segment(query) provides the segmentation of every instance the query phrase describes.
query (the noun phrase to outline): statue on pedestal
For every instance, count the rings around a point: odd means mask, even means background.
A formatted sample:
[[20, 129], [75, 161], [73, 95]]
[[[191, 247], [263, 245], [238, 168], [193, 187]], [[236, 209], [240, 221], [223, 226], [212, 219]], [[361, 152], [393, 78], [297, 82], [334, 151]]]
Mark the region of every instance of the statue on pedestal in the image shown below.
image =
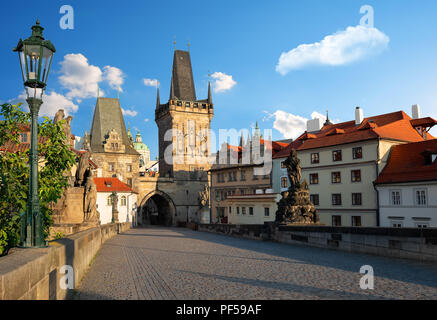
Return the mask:
[[83, 186], [83, 185], [85, 178], [85, 174], [87, 171], [87, 169], [90, 173], [89, 166], [90, 153], [87, 151], [81, 155], [79, 159], [79, 162], [77, 167], [76, 174], [75, 186], [78, 187]]
[[319, 223], [319, 216], [313, 203], [310, 200], [308, 183], [304, 180], [301, 184], [301, 171], [300, 160], [298, 159], [296, 150], [292, 149], [288, 158], [284, 163], [287, 169], [287, 172], [291, 185], [288, 191], [282, 193], [282, 198], [278, 203], [278, 209], [276, 213], [276, 222], [280, 223], [295, 224], [315, 224]]
[[206, 183], [204, 186], [204, 188], [201, 192], [200, 190], [198, 194], [199, 207], [202, 208], [203, 208], [209, 205], [209, 201], [210, 191], [209, 187]]
[[119, 222], [118, 217], [118, 196], [116, 192], [114, 192], [111, 194], [112, 200], [112, 222], [115, 223]]
[[91, 222], [98, 223], [99, 221], [99, 213], [98, 213], [96, 204], [97, 198], [97, 189], [93, 179], [91, 171], [90, 170], [90, 174], [88, 175], [85, 187], [84, 204], [84, 222]]

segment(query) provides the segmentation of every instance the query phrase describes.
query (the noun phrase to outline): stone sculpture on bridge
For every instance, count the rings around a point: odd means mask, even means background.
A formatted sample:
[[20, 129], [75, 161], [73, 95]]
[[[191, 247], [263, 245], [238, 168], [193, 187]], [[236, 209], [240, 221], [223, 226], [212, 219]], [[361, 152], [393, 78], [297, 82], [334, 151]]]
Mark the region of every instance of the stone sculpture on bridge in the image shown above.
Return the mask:
[[319, 216], [313, 203], [310, 201], [308, 184], [305, 180], [301, 183], [301, 171], [300, 160], [298, 159], [296, 150], [292, 149], [291, 153], [284, 163], [287, 169], [288, 176], [291, 183], [291, 185], [287, 192], [282, 192], [282, 198], [278, 203], [278, 209], [276, 213], [276, 223], [297, 224], [315, 224], [319, 223]]

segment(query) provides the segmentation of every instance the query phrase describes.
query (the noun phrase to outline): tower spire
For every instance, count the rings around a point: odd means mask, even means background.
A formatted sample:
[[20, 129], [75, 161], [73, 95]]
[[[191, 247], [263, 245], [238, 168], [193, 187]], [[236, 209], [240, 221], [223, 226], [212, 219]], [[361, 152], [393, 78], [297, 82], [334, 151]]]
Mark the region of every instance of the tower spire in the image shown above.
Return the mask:
[[156, 107], [158, 108], [160, 105], [160, 100], [159, 87], [157, 87], [157, 96]]
[[213, 104], [212, 97], [211, 88], [211, 84], [209, 80], [208, 82], [208, 102], [209, 104]]
[[329, 116], [328, 109], [326, 111], [326, 120], [324, 124], [324, 126], [330, 125], [333, 123], [329, 120]]

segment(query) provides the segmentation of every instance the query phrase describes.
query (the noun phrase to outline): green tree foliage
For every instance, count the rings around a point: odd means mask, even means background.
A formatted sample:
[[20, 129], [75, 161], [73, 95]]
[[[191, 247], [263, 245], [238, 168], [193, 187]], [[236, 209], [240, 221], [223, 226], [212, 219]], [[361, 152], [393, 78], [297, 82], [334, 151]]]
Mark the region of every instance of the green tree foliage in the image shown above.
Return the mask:
[[[39, 129], [39, 196], [44, 225], [44, 230], [47, 237], [52, 220], [52, 205], [61, 197], [63, 192], [68, 185], [68, 171], [75, 162], [75, 156], [66, 142], [66, 137], [62, 129], [63, 121], [55, 123], [45, 116], [43, 122], [38, 125]], [[20, 213], [25, 213], [29, 186], [29, 149], [15, 152], [0, 151], [0, 256], [6, 254], [8, 250], [19, 244]], [[18, 105], [2, 104], [0, 110], [0, 146], [5, 146], [8, 142], [19, 146], [20, 140], [20, 125], [30, 125], [30, 114], [21, 111]]]

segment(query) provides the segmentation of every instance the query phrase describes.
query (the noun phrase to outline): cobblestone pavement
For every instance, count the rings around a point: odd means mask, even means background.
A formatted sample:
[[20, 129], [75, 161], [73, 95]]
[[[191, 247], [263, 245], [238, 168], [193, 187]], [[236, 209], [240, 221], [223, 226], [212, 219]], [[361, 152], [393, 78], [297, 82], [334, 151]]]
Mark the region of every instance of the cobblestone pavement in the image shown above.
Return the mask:
[[[437, 265], [358, 254], [354, 254], [308, 247], [243, 239], [179, 228], [151, 228], [135, 229], [116, 236], [105, 243], [96, 258], [77, 291], [74, 299], [437, 299]], [[370, 265], [374, 268], [375, 278], [375, 290], [360, 290], [359, 281], [362, 275], [359, 271], [362, 265]]]

